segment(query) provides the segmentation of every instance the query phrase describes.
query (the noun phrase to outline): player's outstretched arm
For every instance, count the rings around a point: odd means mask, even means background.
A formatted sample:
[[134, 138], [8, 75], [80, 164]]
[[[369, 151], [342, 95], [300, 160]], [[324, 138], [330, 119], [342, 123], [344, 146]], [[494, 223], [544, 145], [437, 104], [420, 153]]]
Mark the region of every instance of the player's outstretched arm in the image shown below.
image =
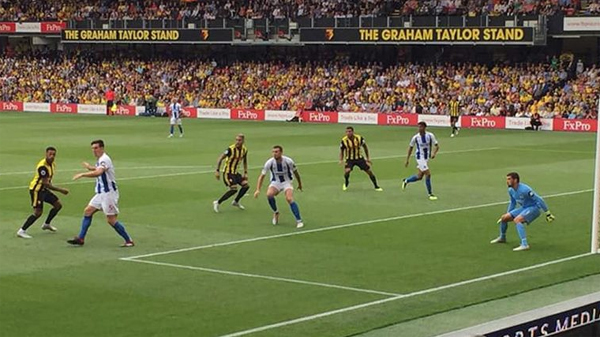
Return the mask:
[[297, 179], [298, 185], [297, 189], [300, 191], [304, 190], [303, 189], [303, 187], [300, 175], [299, 174], [298, 170], [294, 170], [293, 174], [294, 174], [296, 181]]
[[52, 185], [48, 178], [43, 178], [42, 183], [45, 188], [51, 190], [56, 191], [65, 195], [69, 194], [69, 190], [64, 188], [61, 188], [57, 186]]
[[94, 171], [87, 172], [83, 173], [76, 174], [73, 178], [73, 180], [77, 180], [84, 177], [90, 178], [94, 178], [99, 176], [103, 174], [104, 173], [106, 169], [102, 166], [97, 166]]
[[89, 171], [93, 171], [97, 168], [96, 167], [91, 165], [87, 162], [83, 162], [82, 165], [83, 167]]
[[258, 178], [258, 179], [255, 192], [254, 193], [254, 198], [258, 198], [264, 180], [265, 174], [261, 174]]

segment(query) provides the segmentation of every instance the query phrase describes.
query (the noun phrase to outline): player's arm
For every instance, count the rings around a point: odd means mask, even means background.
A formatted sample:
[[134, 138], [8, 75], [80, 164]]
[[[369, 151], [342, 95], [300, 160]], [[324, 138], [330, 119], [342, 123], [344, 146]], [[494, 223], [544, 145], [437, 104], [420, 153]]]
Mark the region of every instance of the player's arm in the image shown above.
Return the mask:
[[243, 159], [243, 163], [244, 171], [243, 177], [247, 179], [248, 177], [248, 167], [247, 154], [246, 154]]
[[510, 192], [509, 193], [509, 205], [507, 209], [507, 213], [508, 213], [515, 209], [515, 208], [517, 204], [516, 200], [514, 198]]
[[406, 157], [405, 167], [408, 167], [411, 155], [413, 150], [413, 146], [409, 146], [407, 153], [407, 159]]
[[364, 149], [367, 163], [372, 164], [370, 159], [370, 155], [368, 147], [366, 143], [363, 139], [363, 143], [362, 145]]
[[89, 171], [93, 171], [97, 168], [96, 167], [91, 165], [87, 162], [83, 162], [82, 165], [83, 167]]
[[548, 207], [546, 203], [543, 198], [538, 195], [534, 192], [533, 191], [529, 191], [529, 196], [534, 200], [538, 207], [544, 211], [546, 216], [546, 220], [547, 222], [551, 222], [555, 220], [555, 216], [550, 212]]
[[345, 164], [344, 163], [343, 159], [344, 157], [344, 153], [346, 149], [346, 148], [343, 142], [342, 142], [340, 146], [339, 163], [341, 165]]
[[260, 193], [264, 179], [265, 176], [269, 169], [270, 161], [267, 161], [261, 172], [261, 174], [259, 175], [257, 183], [255, 192], [254, 193], [254, 198], [257, 198]]
[[48, 174], [47, 170], [43, 167], [38, 168], [38, 175], [43, 178], [42, 179], [42, 183], [43, 187], [49, 190], [51, 190], [56, 191], [65, 195], [69, 194], [69, 190], [52, 185], [49, 178], [48, 179]]
[[439, 144], [436, 138], [433, 134], [431, 134], [432, 140], [433, 145], [434, 143], [434, 149], [432, 154], [431, 159], [434, 159], [439, 151]]
[[296, 167], [294, 165], [293, 172], [294, 176], [298, 183], [298, 185], [297, 189], [300, 191], [302, 191], [303, 187], [302, 183], [301, 178], [298, 171]]
[[226, 154], [224, 153], [220, 155], [217, 162], [215, 176], [217, 180], [220, 178], [220, 170], [222, 163], [223, 160], [226, 156]]
[[264, 173], [261, 173], [258, 178], [258, 179], [255, 192], [254, 193], [254, 198], [257, 198], [259, 195], [261, 190], [265, 175]]
[[89, 178], [95, 178], [103, 174], [107, 169], [105, 166], [98, 166], [92, 171], [76, 174], [73, 178], [73, 180], [77, 180], [84, 177]]

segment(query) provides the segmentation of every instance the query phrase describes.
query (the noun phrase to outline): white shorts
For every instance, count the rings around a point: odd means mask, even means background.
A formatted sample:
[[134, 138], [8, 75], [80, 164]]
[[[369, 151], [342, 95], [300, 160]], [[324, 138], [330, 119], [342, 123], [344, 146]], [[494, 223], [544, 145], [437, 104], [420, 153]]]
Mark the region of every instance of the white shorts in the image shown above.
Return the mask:
[[179, 125], [183, 125], [182, 124], [181, 118], [173, 118], [173, 116], [170, 120], [170, 125], [175, 125], [175, 124]]
[[93, 197], [89, 203], [89, 205], [95, 208], [103, 211], [106, 215], [117, 215], [119, 212], [118, 206], [119, 192], [117, 191], [109, 191], [111, 192], [97, 194]]
[[417, 168], [422, 172], [429, 170], [428, 163], [428, 159], [417, 159]]
[[293, 182], [286, 181], [284, 182], [271, 182], [269, 186], [269, 188], [272, 187], [274, 187], [278, 192], [285, 191], [289, 189], [294, 189], [292, 183]]

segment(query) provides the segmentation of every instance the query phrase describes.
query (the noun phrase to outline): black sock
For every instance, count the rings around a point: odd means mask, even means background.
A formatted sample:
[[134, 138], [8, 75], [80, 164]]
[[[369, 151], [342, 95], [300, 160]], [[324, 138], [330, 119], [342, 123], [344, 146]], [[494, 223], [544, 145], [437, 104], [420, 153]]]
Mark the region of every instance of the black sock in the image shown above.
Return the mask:
[[247, 185], [243, 186], [242, 187], [235, 199], [235, 202], [239, 202], [241, 199], [249, 189], [249, 186]]
[[346, 172], [344, 176], [345, 180], [345, 186], [347, 187], [349, 185], [349, 181], [350, 173], [348, 172], [347, 174]]
[[237, 194], [237, 190], [228, 190], [218, 201], [219, 204], [223, 203], [225, 201], [235, 194], [236, 192]]
[[36, 221], [38, 217], [37, 217], [33, 214], [29, 216], [23, 225], [21, 229], [25, 231]]
[[45, 222], [46, 224], [50, 224], [50, 223], [53, 219], [58, 213], [60, 210], [61, 209], [53, 208], [52, 208], [49, 213]]
[[375, 188], [379, 188], [378, 183], [377, 185], [377, 180], [375, 176], [376, 175], [371, 174], [373, 175], [370, 175], [370, 178], [373, 183], [373, 184]]

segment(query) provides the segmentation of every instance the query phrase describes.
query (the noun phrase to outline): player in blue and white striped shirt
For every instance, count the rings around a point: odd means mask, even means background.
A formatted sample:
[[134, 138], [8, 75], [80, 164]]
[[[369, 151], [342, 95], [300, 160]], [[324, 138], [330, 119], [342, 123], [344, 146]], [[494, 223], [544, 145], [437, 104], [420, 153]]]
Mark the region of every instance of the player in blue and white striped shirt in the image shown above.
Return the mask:
[[183, 137], [184, 132], [183, 131], [181, 118], [182, 112], [182, 107], [180, 103], [178, 103], [176, 98], [173, 98], [171, 103], [169, 107], [171, 112], [170, 125], [170, 133], [168, 137], [168, 138], [172, 138], [174, 135], [174, 127], [177, 123], [180, 133], [180, 138]]
[[402, 189], [405, 191], [407, 184], [421, 180], [425, 175], [425, 181], [430, 200], [437, 200], [437, 197], [432, 193], [431, 178], [431, 173], [428, 166], [429, 159], [434, 159], [439, 150], [438, 142], [434, 134], [425, 130], [427, 126], [425, 122], [418, 122], [418, 132], [411, 140], [409, 146], [405, 167], [408, 167], [413, 148], [416, 147], [415, 157], [417, 162], [418, 173], [402, 180]]
[[134, 242], [126, 231], [124, 226], [117, 219], [119, 212], [118, 206], [119, 194], [116, 181], [115, 170], [111, 159], [104, 151], [104, 142], [100, 140], [91, 141], [92, 150], [97, 160], [95, 167], [86, 162], [82, 164], [89, 172], [76, 174], [73, 178], [74, 181], [84, 177], [91, 178], [96, 178], [95, 195], [90, 201], [85, 209], [80, 234], [76, 237], [67, 241], [69, 244], [81, 246], [84, 245], [84, 241], [88, 230], [91, 225], [93, 215], [100, 210], [106, 215], [107, 221], [113, 228], [125, 241], [122, 247], [130, 247], [134, 246]]

